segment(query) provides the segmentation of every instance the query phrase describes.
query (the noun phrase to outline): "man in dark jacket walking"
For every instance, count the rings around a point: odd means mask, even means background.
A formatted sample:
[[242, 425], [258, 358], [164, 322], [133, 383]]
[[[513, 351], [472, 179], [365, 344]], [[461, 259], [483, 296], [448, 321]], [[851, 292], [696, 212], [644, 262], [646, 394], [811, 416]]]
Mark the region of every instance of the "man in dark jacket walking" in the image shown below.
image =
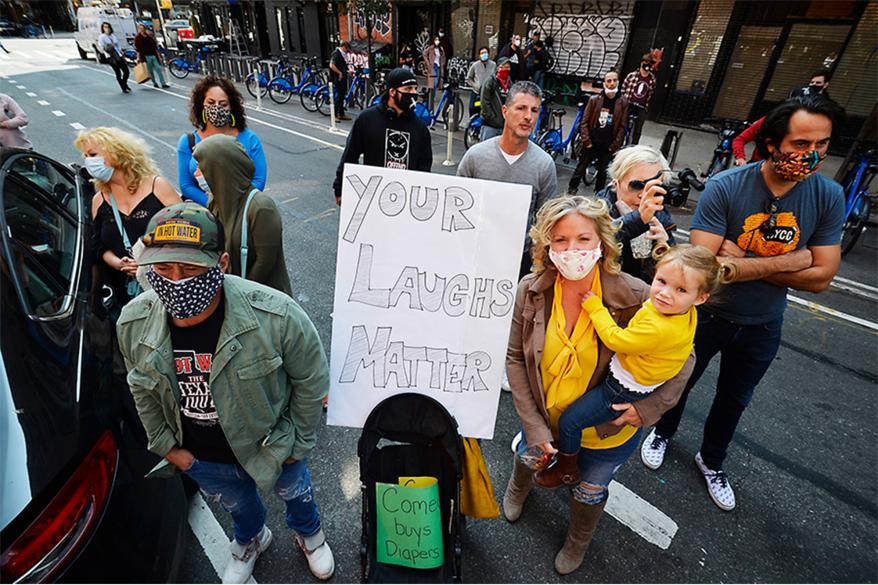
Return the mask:
[[409, 169], [430, 172], [433, 158], [430, 132], [422, 120], [414, 114], [414, 107], [417, 97], [417, 79], [414, 73], [406, 68], [396, 68], [386, 76], [387, 90], [379, 104], [369, 108], [358, 116], [348, 137], [333, 186], [337, 204], [341, 204], [342, 183], [345, 163], [358, 163], [362, 154], [364, 165], [403, 169]]
[[155, 87], [169, 88], [170, 87], [165, 81], [162, 66], [161, 59], [158, 52], [157, 42], [153, 34], [146, 29], [145, 25], [141, 24], [138, 27], [138, 32], [134, 40], [135, 48], [138, 54], [138, 62], [142, 63], [146, 63], [150, 76]]
[[596, 160], [597, 174], [595, 185], [595, 193], [599, 192], [606, 184], [607, 168], [613, 155], [619, 148], [623, 140], [628, 111], [628, 100], [618, 92], [619, 76], [612, 69], [604, 75], [603, 88], [600, 93], [591, 97], [586, 107], [580, 127], [580, 137], [582, 150], [579, 161], [568, 187], [568, 194], [575, 195], [588, 166]]
[[482, 83], [480, 95], [482, 126], [480, 132], [480, 141], [484, 141], [502, 134], [505, 121], [502, 112], [502, 107], [506, 99], [506, 95], [511, 84], [510, 75], [510, 62], [508, 58], [502, 57], [498, 59], [496, 72]]

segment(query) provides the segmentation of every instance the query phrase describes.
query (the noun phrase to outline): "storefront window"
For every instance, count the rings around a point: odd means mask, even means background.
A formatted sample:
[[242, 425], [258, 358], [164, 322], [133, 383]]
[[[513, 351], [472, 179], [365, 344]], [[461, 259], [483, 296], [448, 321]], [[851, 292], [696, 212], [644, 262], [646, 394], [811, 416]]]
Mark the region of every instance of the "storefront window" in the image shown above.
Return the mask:
[[685, 51], [676, 85], [677, 91], [701, 95], [705, 93], [733, 8], [734, 0], [705, 0], [700, 3], [697, 15], [691, 31], [687, 47]]
[[792, 26], [781, 56], [778, 61], [763, 100], [770, 102], [780, 102], [786, 99], [792, 90], [808, 84], [812, 72], [821, 69], [831, 69], [841, 50], [850, 29], [850, 25], [832, 25], [801, 23]]

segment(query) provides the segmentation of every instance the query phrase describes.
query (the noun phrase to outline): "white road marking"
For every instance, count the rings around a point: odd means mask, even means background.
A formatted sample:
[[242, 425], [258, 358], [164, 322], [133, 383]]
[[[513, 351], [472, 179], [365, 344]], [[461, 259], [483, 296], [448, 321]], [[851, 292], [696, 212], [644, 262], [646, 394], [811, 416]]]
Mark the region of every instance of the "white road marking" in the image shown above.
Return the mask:
[[878, 323], [857, 317], [798, 297], [788, 294], [787, 297], [789, 301], [815, 311], [835, 317], [851, 323], [853, 323], [874, 331], [878, 332]]
[[605, 509], [611, 516], [649, 542], [664, 550], [668, 549], [679, 527], [671, 518], [629, 489], [614, 480], [609, 485], [609, 498]]
[[303, 224], [314, 220], [319, 219], [330, 216], [336, 213], [339, 208], [337, 207], [327, 209], [315, 215], [310, 217], [303, 220]]
[[165, 141], [145, 131], [124, 119], [114, 115], [77, 97], [60, 87], [57, 90], [69, 97], [79, 102], [88, 107], [98, 111], [103, 115], [110, 117], [135, 131], [140, 133], [165, 146], [176, 152], [176, 146], [172, 145]]
[[26, 92], [26, 95], [30, 97], [37, 97], [37, 94], [33, 92]]
[[45, 57], [49, 59], [55, 60], [56, 58], [55, 56], [42, 51], [36, 50], [34, 50], [34, 52]]
[[63, 111], [57, 110], [52, 111], [52, 113], [58, 117], [63, 117], [66, 115]]
[[27, 88], [26, 86], [22, 85], [17, 85], [16, 87], [20, 90], [26, 90]]
[[45, 106], [51, 105], [49, 104], [51, 103], [45, 100], [38, 100], [38, 102], [36, 102], [40, 105]]
[[[189, 508], [188, 521], [191, 528], [203, 549], [217, 575], [221, 577], [224, 571], [230, 555], [229, 545], [230, 541], [211, 510], [199, 492], [192, 498]], [[252, 576], [247, 583], [256, 583]]]
[[77, 122], [70, 123], [70, 125], [73, 128], [77, 130], [81, 130], [85, 128], [86, 127]]
[[878, 294], [878, 287], [871, 286], [863, 283], [842, 277], [836, 276], [833, 281], [854, 287], [862, 289], [862, 290]]
[[300, 196], [295, 196], [288, 198], [281, 201], [281, 203], [290, 203], [300, 198], [298, 197]]

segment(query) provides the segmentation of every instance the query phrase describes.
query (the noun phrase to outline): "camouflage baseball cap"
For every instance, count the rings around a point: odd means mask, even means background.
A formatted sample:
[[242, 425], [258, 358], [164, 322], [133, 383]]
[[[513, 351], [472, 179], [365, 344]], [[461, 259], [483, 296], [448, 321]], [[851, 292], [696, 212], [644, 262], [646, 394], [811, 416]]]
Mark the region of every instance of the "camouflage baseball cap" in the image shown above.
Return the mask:
[[183, 263], [207, 267], [216, 266], [223, 249], [223, 234], [222, 227], [217, 218], [203, 206], [193, 202], [184, 202], [163, 208], [152, 217], [142, 238], [145, 247], [138, 260], [138, 264], [145, 265], [168, 262]]

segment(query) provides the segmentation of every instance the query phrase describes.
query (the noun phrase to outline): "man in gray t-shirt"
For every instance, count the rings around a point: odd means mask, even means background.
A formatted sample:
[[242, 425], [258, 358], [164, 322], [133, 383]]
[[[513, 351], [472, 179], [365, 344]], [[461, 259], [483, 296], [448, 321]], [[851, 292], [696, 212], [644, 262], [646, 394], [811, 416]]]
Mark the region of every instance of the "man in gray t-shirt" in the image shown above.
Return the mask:
[[[502, 135], [477, 144], [468, 150], [458, 166], [457, 176], [528, 185], [532, 185], [532, 196], [527, 228], [528, 232], [533, 223], [536, 213], [546, 200], [554, 196], [557, 189], [557, 176], [553, 158], [528, 139], [539, 116], [542, 91], [533, 82], [523, 81], [514, 84], [510, 89], [502, 111], [505, 121]], [[530, 271], [531, 261], [529, 252], [530, 240], [526, 236], [526, 243], [519, 277], [525, 276]]]
[[837, 272], [841, 260], [840, 240], [845, 214], [844, 193], [839, 184], [816, 173], [827, 152], [832, 131], [841, 112], [834, 103], [818, 98], [802, 98], [787, 100], [766, 116], [756, 140], [762, 161], [720, 173], [708, 183], [698, 203], [691, 227], [691, 241], [716, 253], [728, 285], [714, 299], [698, 308], [698, 323], [695, 338], [696, 365], [678, 405], [667, 411], [641, 446], [641, 459], [648, 468], [656, 469], [662, 464], [667, 444], [679, 426], [688, 394], [717, 352], [722, 356], [713, 404], [705, 422], [703, 440], [695, 460], [705, 479], [710, 497], [722, 510], [733, 510], [737, 501], [722, 465], [738, 423], [755, 390], [779, 350], [787, 288], [817, 292], [825, 290]]

